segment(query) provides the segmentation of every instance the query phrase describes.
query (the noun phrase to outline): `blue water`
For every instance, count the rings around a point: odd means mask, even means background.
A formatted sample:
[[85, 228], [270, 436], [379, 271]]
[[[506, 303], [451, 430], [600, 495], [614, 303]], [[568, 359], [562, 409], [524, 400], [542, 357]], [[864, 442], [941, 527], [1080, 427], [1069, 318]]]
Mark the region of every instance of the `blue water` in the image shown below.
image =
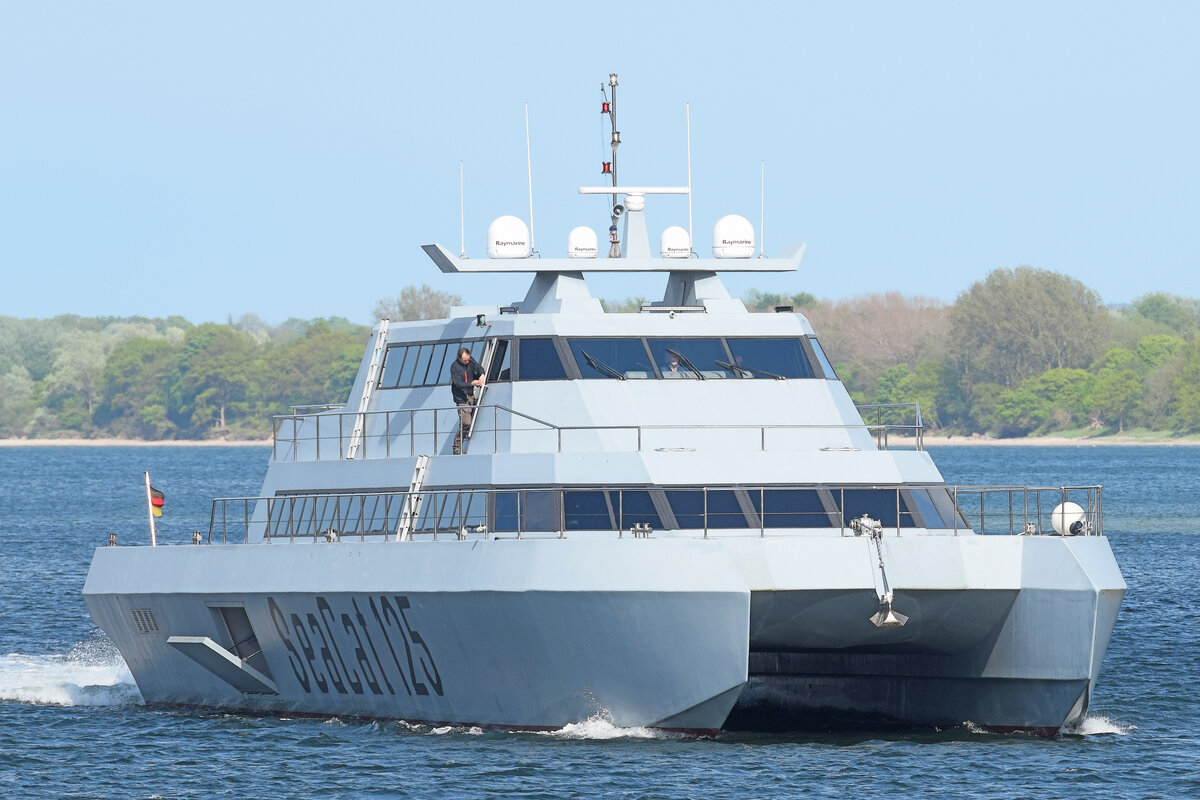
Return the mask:
[[1104, 527], [1130, 586], [1088, 719], [1077, 732], [1053, 740], [989, 734], [966, 728], [912, 735], [722, 735], [714, 741], [677, 738], [594, 720], [551, 734], [523, 734], [146, 709], [119, 657], [91, 622], [80, 594], [92, 550], [115, 531], [123, 542], [145, 542], [143, 469], [168, 498], [160, 538], [186, 542], [192, 529], [205, 529], [212, 496], [255, 496], [269, 452], [266, 448], [0, 448], [0, 798], [203, 798], [616, 797], [620, 798], [783, 797], [892, 798], [920, 795], [975, 798], [1200, 797], [1200, 713], [1194, 692], [1200, 654], [1200, 491], [1196, 491], [1200, 448], [1132, 447], [1011, 448], [976, 446], [930, 448], [949, 481], [961, 484], [1104, 484]]

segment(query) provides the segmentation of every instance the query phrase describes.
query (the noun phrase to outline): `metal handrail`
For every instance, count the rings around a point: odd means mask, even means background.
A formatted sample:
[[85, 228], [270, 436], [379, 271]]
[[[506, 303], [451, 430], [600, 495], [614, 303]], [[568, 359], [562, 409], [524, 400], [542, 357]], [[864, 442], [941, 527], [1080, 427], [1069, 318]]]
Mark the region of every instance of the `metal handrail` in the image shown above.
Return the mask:
[[[564, 538], [572, 531], [605, 531], [636, 534], [653, 519], [662, 526], [660, 515], [627, 510], [626, 496], [660, 492], [698, 494], [698, 511], [677, 508], [664, 496], [675, 524], [666, 528], [708, 539], [716, 531], [784, 535], [790, 531], [826, 529], [851, 536], [850, 519], [865, 512], [873, 515], [890, 506], [895, 514], [884, 522], [888, 532], [900, 536], [911, 529], [942, 530], [948, 535], [973, 534], [1039, 535], [1053, 532], [1052, 508], [1068, 501], [1077, 502], [1083, 510], [1083, 535], [1102, 535], [1101, 487], [874, 486], [821, 484], [800, 486], [648, 487], [574, 487], [510, 489], [458, 489], [418, 492], [421, 510], [406, 541], [422, 534], [434, 540], [448, 536], [458, 540], [498, 533], [523, 539], [526, 534]], [[208, 543], [267, 541], [336, 541], [347, 538], [396, 540], [409, 491], [280, 495], [272, 497], [219, 498], [212, 502]], [[768, 493], [791, 490], [818, 492], [823, 506], [821, 511], [801, 511], [791, 508], [768, 509]], [[608, 493], [606, 502], [616, 513], [568, 512], [568, 493]], [[751, 504], [736, 511], [711, 510], [708, 496], [717, 493], [742, 493]], [[847, 504], [847, 492], [894, 492], [886, 502]], [[679, 517], [693, 519], [697, 524], [680, 524]], [[913, 499], [916, 492], [924, 492], [923, 502]], [[796, 524], [798, 519], [823, 525]]]
[[[273, 460], [280, 461], [280, 444], [290, 445], [290, 453], [281, 460], [345, 460], [354, 425], [361, 417], [363, 430], [374, 431], [363, 435], [359, 458], [413, 457], [420, 451], [448, 451], [458, 426], [458, 407], [450, 406], [373, 412], [345, 412], [299, 415], [278, 415], [273, 418]], [[545, 432], [553, 435], [553, 446], [540, 448], [534, 452], [564, 452], [564, 434], [585, 433], [628, 433], [634, 436], [632, 447], [614, 448], [618, 452], [644, 452], [648, 431], [758, 431], [759, 451], [768, 451], [768, 432], [800, 431], [865, 432], [873, 437], [878, 448], [891, 449], [891, 435], [904, 435], [918, 451], [924, 448], [918, 404], [895, 404], [887, 407], [916, 407], [916, 423], [906, 424], [794, 425], [558, 425], [500, 405], [481, 406], [475, 410], [476, 415], [491, 415], [492, 428], [476, 426], [473, 442], [485, 441], [490, 432], [493, 453], [500, 452], [500, 434]], [[503, 413], [540, 427], [501, 426], [499, 415]], [[301, 445], [312, 447], [311, 456], [300, 455]], [[334, 425], [333, 433], [322, 433], [322, 420], [326, 426]], [[312, 426], [311, 435], [301, 435], [301, 427]], [[284, 435], [289, 422], [291, 426], [290, 436]], [[379, 455], [381, 436], [383, 453]], [[406, 438], [408, 447], [400, 446]], [[430, 422], [427, 430], [420, 427]]]

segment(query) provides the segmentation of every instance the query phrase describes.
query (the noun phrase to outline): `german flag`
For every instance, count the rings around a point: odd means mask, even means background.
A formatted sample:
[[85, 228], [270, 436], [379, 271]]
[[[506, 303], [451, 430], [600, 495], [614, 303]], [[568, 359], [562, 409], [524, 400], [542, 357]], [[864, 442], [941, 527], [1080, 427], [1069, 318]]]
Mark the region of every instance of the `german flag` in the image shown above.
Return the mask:
[[150, 486], [151, 510], [155, 518], [163, 516], [163, 509], [165, 497], [163, 492], [153, 487]]

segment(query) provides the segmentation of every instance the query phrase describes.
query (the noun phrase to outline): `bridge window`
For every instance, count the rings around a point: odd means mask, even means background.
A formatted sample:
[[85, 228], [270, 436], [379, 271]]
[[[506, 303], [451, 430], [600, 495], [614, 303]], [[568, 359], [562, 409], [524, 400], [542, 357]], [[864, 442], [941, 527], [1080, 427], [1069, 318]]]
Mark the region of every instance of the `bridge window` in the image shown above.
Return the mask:
[[533, 380], [566, 379], [566, 373], [552, 338], [523, 338], [518, 340], [518, 371], [520, 380]]
[[733, 357], [732, 364], [745, 370], [737, 373], [737, 377], [758, 378], [768, 378], [774, 375], [785, 378], [815, 378], [815, 373], [798, 338], [731, 338], [726, 340]]
[[808, 340], [821, 367], [825, 378], [831, 380], [836, 380], [838, 379], [832, 365], [816, 339], [810, 336]]
[[488, 377], [488, 382], [505, 381], [510, 380], [509, 348], [509, 340], [505, 339], [501, 339], [497, 343]]
[[633, 338], [619, 339], [568, 339], [569, 345], [583, 378], [587, 379], [600, 378], [615, 378], [619, 376], [630, 379], [643, 379], [656, 377], [651, 360], [641, 339]]
[[716, 338], [679, 338], [675, 339], [655, 338], [647, 341], [664, 378], [725, 378], [734, 376], [733, 372], [722, 366], [719, 362], [729, 363], [730, 358], [720, 339]]

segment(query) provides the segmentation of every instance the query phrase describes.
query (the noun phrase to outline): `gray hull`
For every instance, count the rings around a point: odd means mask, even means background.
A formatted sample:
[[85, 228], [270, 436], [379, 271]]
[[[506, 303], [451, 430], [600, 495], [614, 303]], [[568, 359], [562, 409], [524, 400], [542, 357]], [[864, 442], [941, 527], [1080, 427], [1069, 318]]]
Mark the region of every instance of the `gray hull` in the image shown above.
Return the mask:
[[766, 729], [861, 722], [944, 726], [970, 721], [991, 728], [1052, 732], [1084, 712], [1125, 587], [1102, 537], [893, 536], [883, 543], [898, 610], [911, 618], [903, 628], [877, 628], [868, 619], [878, 606], [867, 540], [813, 535], [769, 537], [342, 543], [100, 548], [83, 591], [93, 617], [119, 647], [147, 703], [286, 713], [352, 716], [523, 729], [554, 729], [599, 715], [621, 726], [648, 726], [710, 734], [723, 727]]

